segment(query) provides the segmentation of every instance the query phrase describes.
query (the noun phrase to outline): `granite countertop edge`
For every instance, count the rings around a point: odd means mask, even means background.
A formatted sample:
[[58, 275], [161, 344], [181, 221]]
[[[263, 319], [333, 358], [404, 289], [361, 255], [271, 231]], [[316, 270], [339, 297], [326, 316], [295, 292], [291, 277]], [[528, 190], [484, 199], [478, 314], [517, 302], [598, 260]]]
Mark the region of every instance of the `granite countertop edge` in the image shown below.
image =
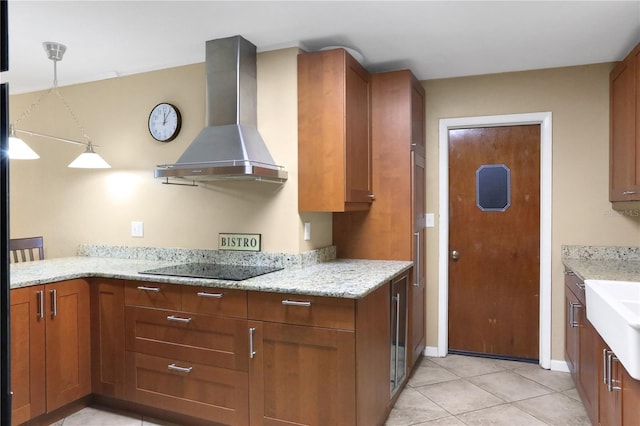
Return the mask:
[[60, 258], [15, 264], [10, 265], [10, 288], [14, 289], [31, 286], [82, 278], [104, 278], [223, 288], [229, 288], [253, 291], [288, 293], [304, 295], [359, 299], [367, 295], [412, 267], [413, 263], [409, 261], [338, 259], [306, 266], [295, 266], [242, 281], [234, 281], [140, 274], [139, 271], [178, 264], [184, 262], [177, 262], [77, 256], [79, 257]]
[[562, 261], [565, 268], [572, 271], [582, 280], [603, 280], [640, 282], [640, 248], [636, 247], [581, 246], [562, 246]]

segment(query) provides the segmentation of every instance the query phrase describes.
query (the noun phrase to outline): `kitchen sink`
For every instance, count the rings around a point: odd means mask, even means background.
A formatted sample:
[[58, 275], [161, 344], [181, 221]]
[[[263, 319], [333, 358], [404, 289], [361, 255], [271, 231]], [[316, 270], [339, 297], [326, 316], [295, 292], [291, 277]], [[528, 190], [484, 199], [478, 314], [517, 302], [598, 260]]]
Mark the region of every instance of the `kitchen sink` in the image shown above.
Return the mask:
[[587, 318], [595, 328], [633, 378], [640, 380], [640, 282], [599, 280], [585, 280], [586, 294]]

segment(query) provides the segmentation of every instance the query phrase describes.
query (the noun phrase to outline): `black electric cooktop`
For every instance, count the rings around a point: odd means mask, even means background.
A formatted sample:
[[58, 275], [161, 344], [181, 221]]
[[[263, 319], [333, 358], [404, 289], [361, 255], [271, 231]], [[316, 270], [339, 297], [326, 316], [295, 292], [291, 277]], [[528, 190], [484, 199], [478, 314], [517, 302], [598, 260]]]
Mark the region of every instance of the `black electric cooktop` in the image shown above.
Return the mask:
[[188, 263], [183, 264], [153, 269], [139, 272], [140, 274], [163, 275], [197, 278], [219, 279], [223, 280], [240, 281], [254, 277], [281, 270], [283, 267], [233, 265], [227, 264], [199, 263]]

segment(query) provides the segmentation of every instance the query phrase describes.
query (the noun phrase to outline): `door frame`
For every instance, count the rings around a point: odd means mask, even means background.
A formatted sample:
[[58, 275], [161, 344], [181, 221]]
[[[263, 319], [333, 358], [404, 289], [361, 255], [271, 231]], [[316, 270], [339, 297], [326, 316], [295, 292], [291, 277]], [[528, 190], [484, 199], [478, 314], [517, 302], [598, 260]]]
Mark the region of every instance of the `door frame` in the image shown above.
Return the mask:
[[551, 264], [552, 214], [552, 112], [535, 112], [531, 113], [439, 119], [439, 241], [438, 282], [438, 339], [437, 356], [444, 357], [448, 352], [448, 288], [449, 272], [448, 268], [449, 248], [449, 143], [448, 132], [452, 129], [522, 125], [539, 124], [541, 133], [540, 140], [540, 172], [540, 300], [539, 331], [539, 365], [546, 369], [551, 369]]

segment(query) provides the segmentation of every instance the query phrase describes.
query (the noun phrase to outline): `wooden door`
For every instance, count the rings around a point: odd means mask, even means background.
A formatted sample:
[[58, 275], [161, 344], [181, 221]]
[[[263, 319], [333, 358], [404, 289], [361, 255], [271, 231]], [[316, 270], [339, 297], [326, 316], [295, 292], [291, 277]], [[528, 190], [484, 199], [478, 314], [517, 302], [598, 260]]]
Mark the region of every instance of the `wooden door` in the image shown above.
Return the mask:
[[255, 353], [249, 364], [250, 424], [254, 426], [261, 425], [356, 425], [355, 358], [355, 332], [333, 329], [254, 321], [249, 321], [249, 327], [255, 329], [253, 350]]
[[449, 350], [524, 359], [538, 359], [539, 327], [540, 189], [540, 125], [514, 126], [449, 130], [449, 143], [450, 256], [449, 263]]
[[46, 285], [45, 290], [45, 295], [48, 301], [47, 307], [46, 345], [47, 393], [47, 413], [67, 404], [89, 394], [91, 389], [90, 318], [90, 295], [87, 281], [80, 279]]
[[12, 425], [20, 424], [45, 412], [46, 408], [45, 389], [45, 319], [41, 310], [44, 302], [40, 303], [40, 298], [44, 297], [44, 286], [35, 286], [11, 290], [11, 304], [10, 308], [11, 332], [11, 389], [13, 393], [12, 402]]

